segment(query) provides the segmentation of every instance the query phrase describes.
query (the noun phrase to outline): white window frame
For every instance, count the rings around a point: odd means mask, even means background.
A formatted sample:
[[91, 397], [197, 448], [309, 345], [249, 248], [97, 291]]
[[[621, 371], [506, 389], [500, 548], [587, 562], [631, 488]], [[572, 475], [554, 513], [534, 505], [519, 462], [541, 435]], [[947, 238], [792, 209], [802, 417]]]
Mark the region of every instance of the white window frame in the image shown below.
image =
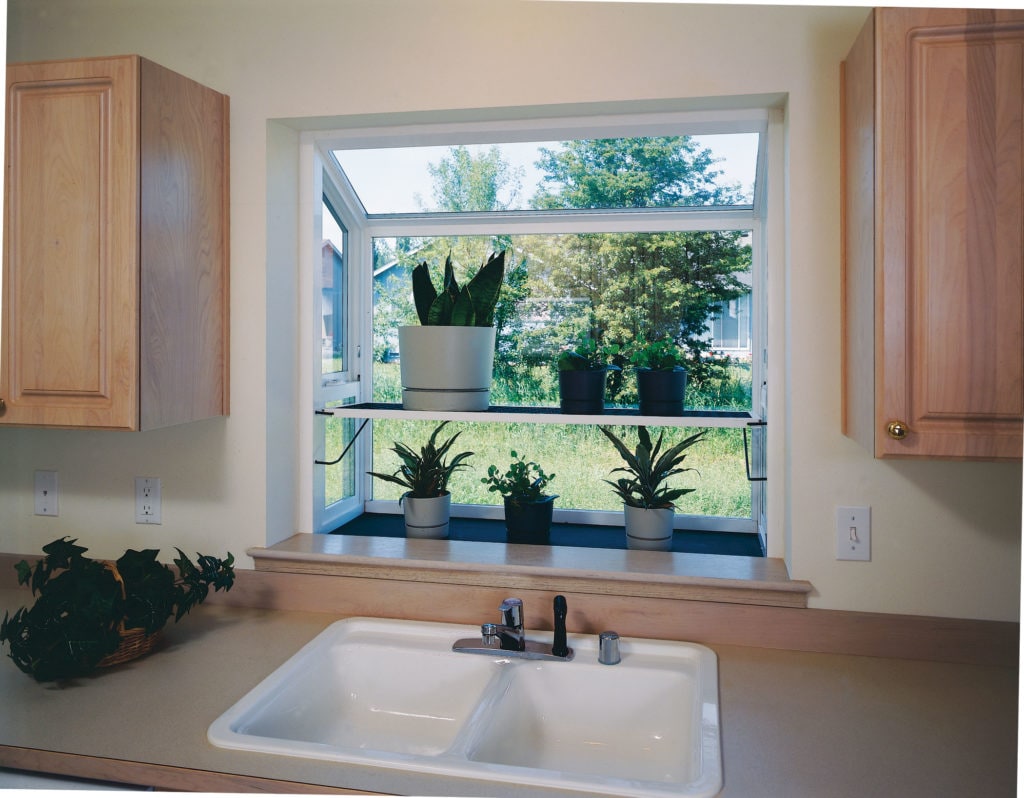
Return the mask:
[[[772, 137], [781, 135], [780, 112], [768, 107], [735, 110], [571, 117], [556, 120], [412, 125], [303, 133], [300, 188], [304, 202], [316, 201], [318, 216], [325, 172], [336, 186], [339, 211], [348, 230], [349, 287], [353, 301], [349, 316], [353, 347], [349, 362], [357, 369], [344, 382], [361, 403], [372, 400], [372, 242], [373, 237], [606, 232], [690, 231], [750, 229], [752, 243], [751, 288], [757, 300], [752, 303], [752, 414], [758, 421], [767, 421], [767, 261], [768, 163], [772, 162], [771, 174], [781, 174], [783, 148]], [[452, 145], [477, 143], [671, 135], [698, 135], [757, 132], [761, 135], [752, 205], [733, 207], [692, 207], [635, 211], [511, 211], [434, 215], [428, 218], [421, 214], [367, 214], [330, 152], [349, 147]], [[751, 482], [752, 519], [735, 519], [677, 515], [675, 526], [694, 530], [758, 532], [764, 548], [767, 522], [764, 482]], [[366, 500], [372, 493], [371, 478], [357, 478], [356, 495], [341, 516], [322, 509], [322, 493], [313, 497], [311, 525], [314, 532], [326, 532], [362, 512], [401, 512], [394, 501]], [[598, 524], [620, 514], [604, 511], [556, 510], [556, 520]], [[501, 508], [476, 505], [453, 505], [453, 516], [501, 518]], [[370, 424], [348, 456], [367, 457], [373, 442]], [[751, 434], [754, 463], [767, 461], [762, 434]], [[314, 409], [324, 408], [322, 384], [311, 391]], [[306, 243], [306, 248], [319, 252], [319, 222]], [[322, 449], [323, 433], [315, 427], [312, 435]], [[316, 383], [312, 375], [302, 375], [305, 387]], [[304, 265], [310, 262], [300, 241], [300, 257]], [[313, 279], [301, 283], [319, 290]], [[319, 375], [319, 359], [314, 374]]]

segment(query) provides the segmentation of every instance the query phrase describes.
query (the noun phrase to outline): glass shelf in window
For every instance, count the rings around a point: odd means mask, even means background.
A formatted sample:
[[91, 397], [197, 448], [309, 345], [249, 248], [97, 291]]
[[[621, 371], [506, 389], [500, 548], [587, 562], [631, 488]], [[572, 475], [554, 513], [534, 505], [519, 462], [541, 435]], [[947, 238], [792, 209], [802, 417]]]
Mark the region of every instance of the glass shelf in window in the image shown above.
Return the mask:
[[636, 426], [653, 426], [743, 427], [756, 419], [749, 411], [709, 410], [686, 411], [682, 416], [661, 416], [639, 415], [635, 408], [606, 408], [604, 414], [590, 415], [563, 414], [555, 407], [494, 406], [485, 411], [472, 412], [460, 411], [405, 411], [400, 404], [369, 402], [330, 408], [321, 412], [341, 417], [376, 418], [402, 417], [406, 418], [477, 422], [510, 422], [552, 424], [612, 424]]

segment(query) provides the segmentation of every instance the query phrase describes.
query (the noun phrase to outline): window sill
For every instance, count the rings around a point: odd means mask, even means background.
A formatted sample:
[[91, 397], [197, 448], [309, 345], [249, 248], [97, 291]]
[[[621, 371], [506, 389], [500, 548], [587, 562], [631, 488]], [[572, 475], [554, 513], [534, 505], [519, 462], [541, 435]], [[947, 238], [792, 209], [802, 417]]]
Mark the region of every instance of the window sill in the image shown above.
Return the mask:
[[[670, 551], [735, 556], [764, 557], [759, 537], [752, 532], [676, 530]], [[627, 548], [624, 528], [620, 525], [614, 526], [556, 521], [550, 528], [549, 540], [540, 545], [560, 547], [611, 549], [623, 550]], [[509, 540], [504, 518], [466, 516], [452, 516], [448, 540], [489, 543], [526, 542]], [[365, 537], [405, 538], [404, 515], [397, 513], [365, 512], [330, 532], [335, 535], [352, 535]]]
[[800, 608], [805, 608], [812, 585], [807, 581], [790, 579], [782, 559], [700, 554], [541, 546], [445, 540], [414, 540], [399, 538], [301, 534], [271, 546], [248, 549], [258, 571], [344, 576], [407, 582], [424, 582], [540, 590]]

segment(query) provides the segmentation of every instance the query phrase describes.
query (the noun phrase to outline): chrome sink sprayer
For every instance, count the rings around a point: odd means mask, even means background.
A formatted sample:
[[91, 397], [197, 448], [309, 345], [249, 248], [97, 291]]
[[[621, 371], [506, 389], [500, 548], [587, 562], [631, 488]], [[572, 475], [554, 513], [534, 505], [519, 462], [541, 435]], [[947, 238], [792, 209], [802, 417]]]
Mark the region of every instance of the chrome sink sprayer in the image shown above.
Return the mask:
[[524, 626], [522, 600], [517, 598], [506, 598], [499, 607], [501, 618], [500, 624], [486, 623], [481, 626], [481, 636], [477, 638], [465, 638], [457, 640], [451, 650], [462, 653], [493, 654], [501, 651], [514, 658], [541, 660], [561, 660], [568, 661], [573, 658], [573, 650], [567, 646], [565, 623], [567, 609], [566, 598], [560, 595], [554, 598], [554, 629], [553, 640], [550, 645], [527, 639]]

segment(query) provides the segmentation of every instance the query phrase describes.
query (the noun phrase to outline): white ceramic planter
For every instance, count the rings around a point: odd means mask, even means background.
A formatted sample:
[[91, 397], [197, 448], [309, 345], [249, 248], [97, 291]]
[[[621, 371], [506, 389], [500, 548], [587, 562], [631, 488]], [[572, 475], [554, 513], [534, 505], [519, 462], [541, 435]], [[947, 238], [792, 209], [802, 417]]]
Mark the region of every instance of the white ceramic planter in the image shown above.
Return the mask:
[[442, 539], [447, 538], [449, 530], [451, 495], [447, 493], [441, 497], [417, 498], [404, 494], [402, 502], [404, 512], [406, 536], [410, 538], [421, 538]]
[[674, 516], [674, 509], [648, 509], [624, 505], [625, 521], [625, 526], [627, 537], [627, 548], [632, 549], [661, 550], [670, 550], [672, 543]]
[[495, 343], [495, 328], [489, 327], [436, 326], [399, 326], [400, 368], [404, 409], [436, 411], [485, 411], [489, 408]]

